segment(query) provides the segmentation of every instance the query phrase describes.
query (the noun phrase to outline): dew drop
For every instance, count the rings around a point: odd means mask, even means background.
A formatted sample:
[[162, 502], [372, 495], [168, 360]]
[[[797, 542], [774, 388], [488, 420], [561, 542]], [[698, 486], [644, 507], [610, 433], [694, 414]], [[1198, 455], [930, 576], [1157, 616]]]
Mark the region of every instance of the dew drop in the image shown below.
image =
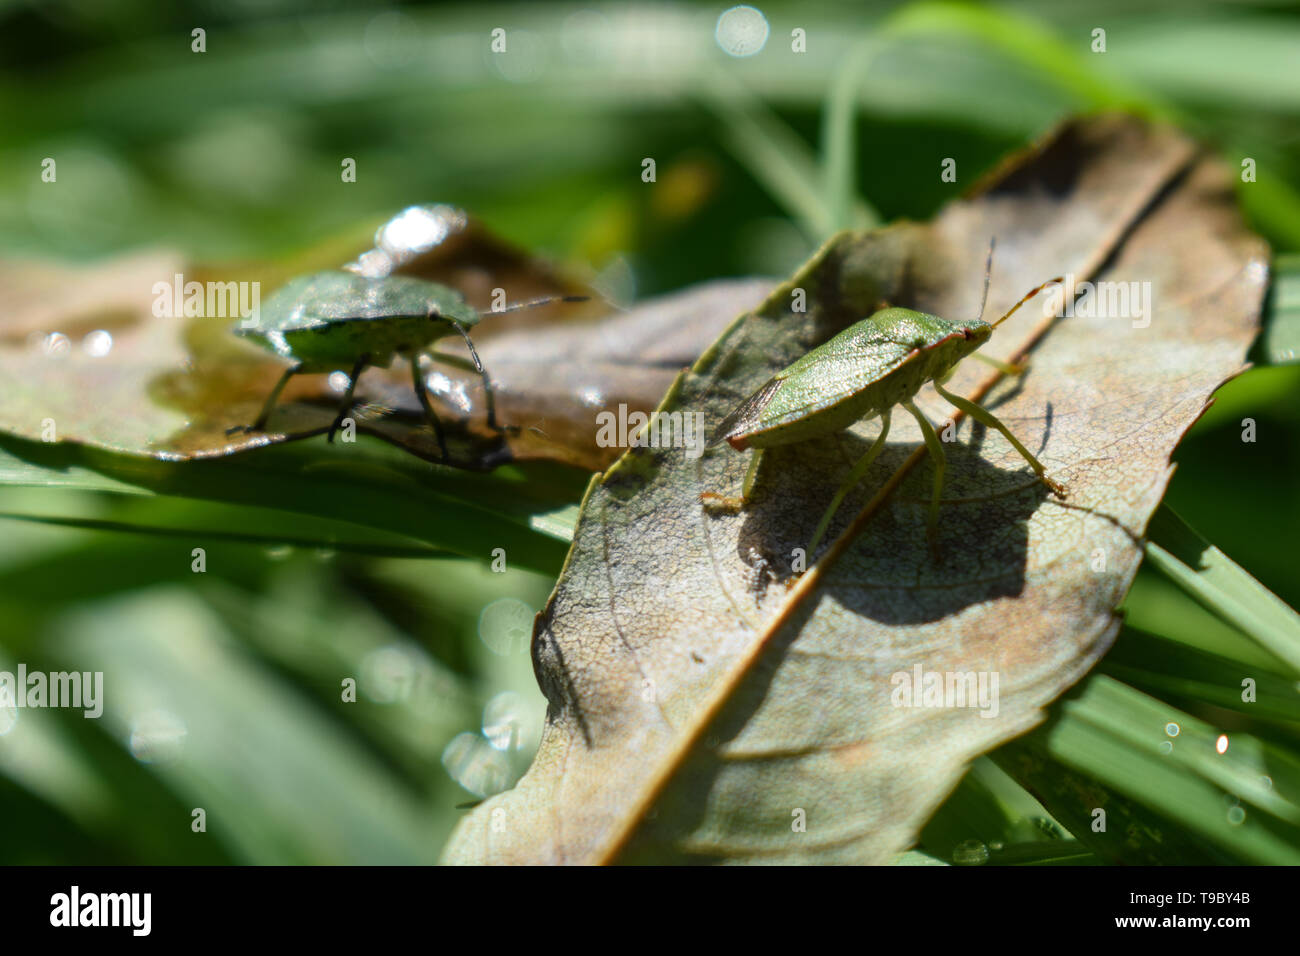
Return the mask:
[[953, 851], [953, 862], [958, 865], [964, 865], [968, 866], [981, 865], [987, 862], [989, 858], [989, 848], [980, 840], [973, 839], [964, 841], [956, 846]]
[[494, 748], [481, 735], [463, 731], [450, 741], [441, 755], [441, 763], [450, 777], [466, 790], [480, 797], [486, 797], [502, 791], [510, 785], [510, 767], [508, 759], [504, 754]]
[[0, 738], [11, 732], [18, 722], [20, 713], [10, 694], [0, 694]]
[[747, 57], [759, 53], [763, 48], [769, 35], [769, 25], [763, 13], [755, 7], [744, 5], [739, 5], [724, 11], [718, 19], [715, 32], [715, 39], [721, 49], [729, 55], [735, 57]]
[[389, 704], [408, 699], [415, 683], [417, 664], [413, 657], [405, 648], [398, 646], [388, 646], [376, 650], [366, 655], [361, 667], [366, 695], [378, 703]]
[[496, 654], [502, 656], [526, 653], [530, 644], [535, 614], [534, 610], [522, 601], [514, 598], [501, 598], [487, 605], [480, 614], [478, 624], [478, 634], [483, 643]]
[[71, 348], [71, 341], [67, 335], [59, 332], [54, 332], [45, 337], [43, 344], [43, 348], [47, 357], [56, 358], [61, 358], [67, 355]]
[[132, 721], [128, 747], [131, 753], [139, 762], [147, 764], [163, 764], [171, 762], [180, 757], [188, 731], [183, 720], [170, 711], [159, 709], [138, 715]]
[[451, 233], [461, 231], [467, 226], [467, 217], [463, 210], [444, 204], [408, 207], [384, 224], [376, 233], [375, 242], [378, 249], [391, 255], [400, 263], [414, 254], [426, 251], [443, 242]]
[[113, 340], [111, 334], [104, 330], [96, 330], [89, 333], [83, 338], [82, 345], [83, 350], [89, 357], [98, 358], [106, 356], [111, 350], [113, 346]]
[[490, 744], [499, 751], [507, 752], [520, 749], [524, 740], [527, 721], [522, 698], [516, 693], [507, 691], [498, 694], [491, 699], [484, 708], [482, 727], [482, 732]]
[[360, 255], [356, 261], [345, 266], [346, 270], [371, 278], [381, 278], [390, 275], [396, 264], [393, 259], [388, 253], [381, 250], [371, 250]]
[[467, 392], [465, 382], [455, 381], [440, 371], [431, 371], [425, 377], [426, 385], [430, 392], [437, 395], [446, 402], [458, 408], [463, 412], [468, 413], [472, 410], [472, 403]]

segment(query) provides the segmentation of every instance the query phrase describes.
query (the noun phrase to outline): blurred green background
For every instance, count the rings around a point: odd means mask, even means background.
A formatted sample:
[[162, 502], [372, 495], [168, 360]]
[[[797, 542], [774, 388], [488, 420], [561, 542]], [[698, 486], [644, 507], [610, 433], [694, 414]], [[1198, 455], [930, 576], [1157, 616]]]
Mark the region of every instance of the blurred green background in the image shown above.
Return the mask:
[[[1255, 158], [1259, 180], [1239, 186], [1244, 214], [1281, 257], [1300, 250], [1300, 16], [1290, 4], [1096, 1], [989, 5], [762, 3], [771, 34], [757, 56], [731, 57], [714, 36], [724, 4], [418, 4], [230, 0], [160, 4], [139, 0], [0, 1], [0, 256], [85, 261], [155, 246], [210, 264], [279, 260], [357, 244], [385, 217], [414, 202], [454, 202], [521, 246], [549, 256], [617, 298], [641, 298], [717, 277], [788, 274], [833, 228], [929, 216], [999, 160], [1071, 113], [1120, 106], [1174, 121], [1218, 150], [1232, 167]], [[0, 512], [66, 517], [70, 524], [0, 518], [0, 668], [107, 670], [112, 691], [102, 721], [56, 710], [0, 713], [0, 862], [433, 862], [465, 804], [510, 785], [527, 766], [544, 714], [525, 639], [561, 564], [494, 573], [480, 559], [405, 553], [388, 541], [342, 550], [302, 544], [304, 520], [267, 509], [262, 536], [83, 527], [96, 520], [191, 529], [229, 528], [228, 507], [178, 497], [153, 500], [137, 515], [110, 494], [12, 486], [0, 490]], [[1294, 543], [1300, 539], [1300, 366], [1275, 361], [1284, 345], [1255, 351], [1260, 366], [1230, 384], [1182, 445], [1168, 502], [1203, 535], [1294, 607], [1300, 600]], [[1170, 680], [1180, 665], [1241, 658], [1286, 673], [1164, 576], [1145, 566], [1128, 601], [1127, 657], [1102, 669], [1219, 727], [1231, 722], [1192, 678]], [[990, 826], [1027, 848], [1071, 835], [984, 760], [924, 834], [922, 851], [944, 860]], [[1300, 738], [1294, 705], [1266, 720], [1234, 715], [1235, 725], [1293, 760]], [[578, 500], [583, 474], [513, 468], [480, 480], [489, 491], [545, 473], [558, 503]], [[1210, 845], [1226, 861], [1285, 858], [1289, 833], [1270, 851], [1197, 834], [1186, 860]], [[339, 702], [339, 674], [358, 678], [359, 703]], [[58, 157], [59, 189], [42, 186], [40, 163]], [[263, 453], [288, 468], [305, 452], [287, 447]], [[939, 180], [942, 158], [957, 159], [958, 183]], [[1241, 418], [1257, 420], [1258, 442], [1240, 442]], [[644, 157], [659, 167], [655, 189], [640, 180]], [[192, 808], [207, 810], [207, 834], [191, 832]], [[207, 573], [191, 572], [192, 548], [207, 549]], [[493, 28], [506, 30], [507, 54], [489, 51]], [[1082, 848], [1030, 859], [1092, 860]], [[340, 163], [355, 158], [357, 182], [340, 182]], [[193, 28], [205, 29], [206, 53], [191, 52]], [[1106, 53], [1091, 52], [1095, 28], [1106, 30]], [[807, 53], [791, 51], [793, 30], [805, 30]], [[994, 823], [971, 810], [994, 802]], [[1155, 811], [1176, 827], [1178, 807]]]

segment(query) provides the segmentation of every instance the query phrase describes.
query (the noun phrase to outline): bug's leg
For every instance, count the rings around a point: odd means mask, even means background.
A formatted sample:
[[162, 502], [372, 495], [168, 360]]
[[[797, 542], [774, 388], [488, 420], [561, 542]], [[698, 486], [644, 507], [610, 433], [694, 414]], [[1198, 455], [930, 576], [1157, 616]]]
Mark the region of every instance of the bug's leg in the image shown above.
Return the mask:
[[285, 371], [266, 400], [256, 420], [251, 425], [237, 426], [227, 429], [226, 434], [230, 435], [239, 432], [254, 432], [263, 430], [269, 418], [280, 395], [291, 377], [299, 372], [301, 365], [295, 365]]
[[807, 550], [808, 555], [813, 554], [847, 493], [861, 481], [870, 465], [884, 447], [884, 443], [890, 427], [890, 410], [881, 413], [881, 430], [869, 449], [854, 466], [836, 492], [818, 524]]
[[433, 428], [444, 463], [449, 459], [444, 434], [439, 420], [429, 400], [426, 389], [426, 385], [420, 372], [418, 355], [412, 355], [410, 359], [413, 387], [427, 417]]
[[986, 426], [998, 430], [1028, 462], [1040, 480], [1059, 498], [1066, 498], [1065, 487], [1047, 476], [1044, 467], [1010, 431], [1007, 427], [990, 412], [978, 405], [964, 398], [948, 392], [936, 381], [935, 386], [938, 393], [951, 404], [965, 412]]
[[713, 506], [735, 511], [743, 509], [749, 501], [757, 476], [764, 449], [755, 448], [742, 483], [742, 493], [739, 497], [735, 496], [727, 496], [711, 492], [702, 492], [699, 496], [700, 501], [709, 503]]
[[755, 448], [754, 452], [746, 472], [742, 485], [742, 496], [745, 501], [749, 500], [756, 481], [760, 463], [764, 452], [763, 448]]
[[[466, 329], [458, 323], [449, 319], [450, 323], [463, 338], [471, 355], [474, 367], [481, 377], [484, 388], [488, 427], [497, 432], [508, 430], [498, 425], [495, 412], [494, 396], [489, 377], [479, 358]], [[447, 356], [438, 356], [445, 361]]]
[[1010, 376], [1017, 376], [1024, 373], [1028, 367], [1028, 362], [1014, 363], [1009, 363], [979, 352], [971, 353], [971, 356], [995, 368], [1004, 374]]
[[355, 364], [350, 375], [349, 384], [337, 414], [329, 429], [327, 442], [332, 443], [336, 432], [353, 407], [353, 395], [359, 376], [369, 362], [371, 356], [367, 353], [359, 358]]
[[942, 445], [931, 423], [911, 400], [901, 403], [916, 419], [921, 428], [926, 445], [935, 466], [935, 473], [932, 497], [927, 522], [927, 535], [933, 555], [938, 559], [938, 522], [940, 498], [946, 466], [946, 457]]

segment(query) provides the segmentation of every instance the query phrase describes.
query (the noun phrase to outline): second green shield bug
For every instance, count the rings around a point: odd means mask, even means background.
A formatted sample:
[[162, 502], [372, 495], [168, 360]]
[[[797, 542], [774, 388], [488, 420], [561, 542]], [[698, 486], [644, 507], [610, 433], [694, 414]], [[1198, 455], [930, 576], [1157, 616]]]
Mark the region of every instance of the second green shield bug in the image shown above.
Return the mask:
[[[933, 426], [912, 400], [923, 385], [930, 381], [942, 398], [983, 424], [1000, 432], [1026, 460], [1035, 474], [1057, 497], [1065, 497], [1065, 488], [1047, 476], [1044, 466], [992, 413], [942, 387], [959, 363], [989, 340], [995, 328], [1043, 288], [1063, 280], [1054, 278], [1030, 291], [997, 321], [951, 320], [906, 308], [890, 307], [877, 311], [803, 356], [767, 382], [726, 417], [714, 433], [710, 446], [725, 441], [738, 450], [755, 449], [738, 499], [705, 491], [700, 498], [734, 508], [746, 505], [752, 492], [763, 450], [836, 433], [861, 420], [880, 417], [880, 433], [837, 490], [819, 522], [807, 549], [812, 555], [847, 493], [859, 482], [882, 449], [889, 431], [892, 408], [900, 405], [916, 418], [936, 468], [926, 530], [933, 550], [936, 546], [939, 506], [945, 468], [945, 453]], [[991, 359], [985, 359], [1002, 370], [1014, 373], [1022, 370]], [[984, 293], [987, 298], [989, 273], [986, 269]]]
[[[424, 352], [446, 364], [476, 372], [483, 380], [488, 426], [499, 431], [490, 380], [467, 332], [483, 317], [455, 290], [431, 281], [396, 274], [373, 279], [350, 271], [334, 270], [297, 277], [280, 288], [261, 309], [256, 325], [236, 327], [235, 331], [291, 362], [267, 399], [255, 423], [230, 430], [262, 431], [287, 381], [294, 375], [351, 369], [348, 387], [329, 431], [330, 441], [352, 408], [357, 379], [368, 366], [388, 368], [396, 357], [409, 362], [414, 390], [435, 433], [443, 459], [448, 457], [443, 428], [430, 402], [420, 370], [419, 358]], [[467, 346], [473, 363], [458, 356], [428, 351], [435, 341], [452, 334], [461, 335]], [[537, 299], [496, 311], [511, 311], [556, 301], [582, 301], [584, 297], [567, 296]]]

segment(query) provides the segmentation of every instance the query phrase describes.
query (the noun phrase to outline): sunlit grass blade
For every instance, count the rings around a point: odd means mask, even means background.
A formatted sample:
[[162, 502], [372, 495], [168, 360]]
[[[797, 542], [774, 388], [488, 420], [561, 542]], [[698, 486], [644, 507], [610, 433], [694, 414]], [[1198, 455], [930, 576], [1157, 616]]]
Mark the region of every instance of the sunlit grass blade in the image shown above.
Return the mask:
[[544, 466], [502, 469], [490, 475], [435, 468], [376, 442], [363, 442], [350, 449], [337, 446], [329, 461], [300, 443], [209, 461], [163, 463], [74, 446], [47, 445], [6, 438], [0, 440], [0, 484], [193, 498], [233, 505], [251, 505], [283, 514], [277, 534], [307, 540], [322, 538], [318, 519], [366, 527], [454, 553], [488, 560], [494, 548], [504, 548], [512, 565], [555, 574], [563, 560], [568, 543], [549, 532], [546, 522], [534, 528], [533, 521], [578, 498], [586, 477], [574, 470]]
[[718, 71], [710, 75], [710, 82], [701, 87], [701, 101], [723, 122], [724, 141], [733, 155], [800, 226], [811, 241], [819, 242], [835, 230], [835, 213], [827, 204], [819, 185], [817, 162], [807, 144], [755, 95], [725, 72]]
[[1300, 675], [1300, 616], [1219, 550], [1204, 540], [1167, 506], [1162, 506], [1151, 521], [1146, 558], [1210, 611], [1251, 637]]
[[1276, 364], [1300, 362], [1300, 254], [1277, 255], [1273, 264], [1272, 283], [1263, 318], [1263, 331], [1252, 356], [1255, 360]]
[[0, 519], [12, 520], [97, 531], [180, 538], [199, 548], [207, 542], [217, 541], [268, 546], [283, 546], [320, 549], [379, 557], [427, 558], [451, 554], [443, 549], [375, 543], [318, 536], [306, 537], [270, 532], [233, 531], [194, 526], [170, 527], [137, 522], [107, 520], [84, 517], [71, 517], [0, 512]]
[[997, 8], [960, 3], [932, 2], [907, 5], [886, 23], [886, 31], [898, 36], [934, 37], [952, 35], [974, 40], [1024, 64], [1040, 79], [1053, 82], [1079, 106], [1123, 108], [1167, 112], [1169, 108], [1161, 106], [1153, 95], [1117, 78], [1107, 76], [1089, 65], [1085, 59], [1085, 47], [1067, 45], [1057, 33], [1028, 17]]
[[[1115, 646], [1099, 666], [1100, 671], [1166, 700], [1211, 706], [1237, 712], [1256, 721], [1267, 721], [1288, 732], [1300, 726], [1300, 694], [1294, 677], [1228, 656], [1213, 653], [1170, 638], [1126, 626]], [[1253, 694], [1244, 700], [1243, 682], [1250, 679]]]
[[856, 130], [859, 92], [885, 39], [876, 35], [868, 35], [851, 49], [835, 78], [824, 109], [822, 147], [827, 208], [832, 219], [834, 229], [853, 228], [865, 229], [877, 227], [881, 221], [879, 214], [859, 197], [856, 186], [857, 166]]
[[920, 835], [920, 849], [942, 860], [967, 865], [986, 863], [997, 865], [1022, 861], [1022, 849], [1030, 845], [1039, 846], [1046, 840], [1056, 844], [1049, 856], [1089, 855], [1078, 844], [1070, 842], [1066, 831], [1037, 800], [987, 756], [976, 760], [958, 785], [926, 824]]
[[1225, 735], [1207, 723], [1106, 676], [1096, 674], [1071, 698], [1058, 703], [1048, 724], [993, 754], [1002, 767], [1033, 792], [1072, 833], [1104, 860], [1134, 864], [1230, 862], [1276, 864], [1300, 864], [1300, 761], [1289, 751], [1244, 732]]

